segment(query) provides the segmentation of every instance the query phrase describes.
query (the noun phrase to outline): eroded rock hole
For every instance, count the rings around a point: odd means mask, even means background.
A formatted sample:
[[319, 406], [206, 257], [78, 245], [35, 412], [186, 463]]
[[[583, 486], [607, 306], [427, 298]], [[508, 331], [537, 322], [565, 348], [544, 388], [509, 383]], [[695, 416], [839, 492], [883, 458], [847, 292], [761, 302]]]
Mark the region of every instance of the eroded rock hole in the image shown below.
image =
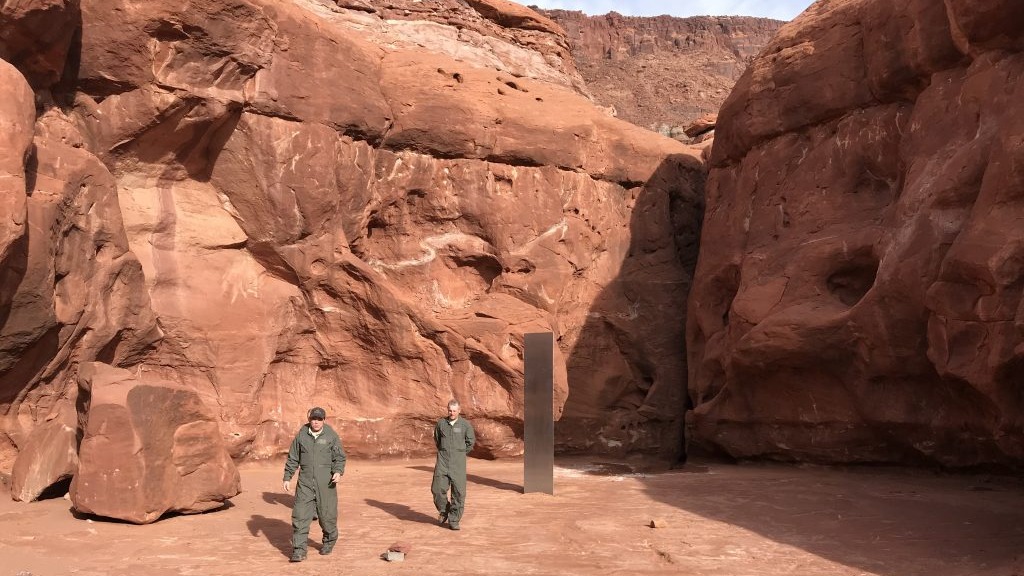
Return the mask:
[[487, 255], [461, 255], [451, 257], [452, 262], [460, 267], [468, 267], [474, 270], [488, 286], [492, 284], [493, 280], [502, 274], [503, 269], [500, 263], [494, 257]]
[[41, 501], [42, 500], [62, 498], [66, 494], [69, 492], [72, 479], [71, 475], [67, 477], [60, 479], [43, 490], [38, 497], [37, 500]]
[[879, 264], [878, 259], [870, 252], [866, 250], [856, 254], [850, 259], [840, 263], [836, 270], [829, 275], [826, 281], [827, 290], [844, 304], [852, 307], [862, 299], [874, 284]]
[[378, 212], [372, 212], [368, 219], [366, 237], [369, 238], [373, 238], [376, 233], [383, 233], [389, 227], [389, 223], [384, 215]]
[[505, 85], [512, 89], [520, 91], [525, 93], [530, 91], [526, 87], [521, 86], [514, 82], [510, 81], [505, 81]]
[[505, 273], [518, 274], [532, 274], [536, 269], [536, 265], [528, 260], [520, 259], [513, 264], [505, 268]]

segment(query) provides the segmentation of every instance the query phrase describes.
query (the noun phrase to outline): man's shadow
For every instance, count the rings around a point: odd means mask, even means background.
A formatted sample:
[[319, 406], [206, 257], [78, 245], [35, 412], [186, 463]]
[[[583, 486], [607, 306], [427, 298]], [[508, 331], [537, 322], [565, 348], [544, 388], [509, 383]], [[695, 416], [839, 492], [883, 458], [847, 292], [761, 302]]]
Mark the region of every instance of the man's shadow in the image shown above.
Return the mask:
[[247, 526], [252, 536], [257, 536], [261, 533], [266, 537], [269, 543], [280, 551], [284, 556], [290, 556], [292, 551], [292, 529], [291, 524], [281, 519], [270, 518], [260, 515], [254, 515], [247, 522]]
[[[467, 481], [473, 483], [487, 486], [501, 490], [505, 490], [520, 493], [524, 492], [523, 487], [515, 484], [467, 473]], [[434, 468], [427, 466], [412, 466], [408, 468], [433, 473]]]
[[396, 503], [383, 502], [371, 499], [365, 499], [365, 502], [369, 505], [384, 511], [390, 514], [400, 520], [435, 525], [439, 524], [436, 518], [427, 514], [413, 510], [409, 506]]

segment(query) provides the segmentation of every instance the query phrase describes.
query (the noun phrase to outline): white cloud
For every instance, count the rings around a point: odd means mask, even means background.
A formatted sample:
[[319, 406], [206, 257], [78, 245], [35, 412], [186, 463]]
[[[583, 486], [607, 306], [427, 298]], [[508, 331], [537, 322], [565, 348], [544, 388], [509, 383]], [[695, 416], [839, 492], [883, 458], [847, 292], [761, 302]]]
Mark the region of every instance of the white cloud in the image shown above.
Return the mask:
[[714, 15], [735, 15], [767, 17], [783, 20], [791, 20], [810, 5], [814, 0], [778, 0], [771, 2], [748, 0], [682, 0], [669, 2], [662, 0], [517, 0], [525, 4], [531, 4], [546, 8], [557, 8], [569, 10], [578, 10], [593, 15], [598, 15], [613, 11], [626, 15], [641, 16], [654, 16], [664, 14], [676, 16]]

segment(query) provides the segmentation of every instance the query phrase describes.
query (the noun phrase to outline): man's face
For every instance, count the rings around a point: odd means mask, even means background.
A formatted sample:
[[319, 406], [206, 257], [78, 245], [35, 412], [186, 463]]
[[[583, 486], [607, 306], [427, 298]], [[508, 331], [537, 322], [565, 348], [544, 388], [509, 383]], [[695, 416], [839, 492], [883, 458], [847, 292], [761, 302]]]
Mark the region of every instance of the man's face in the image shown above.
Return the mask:
[[448, 407], [448, 420], [453, 421], [457, 419], [460, 411], [460, 406]]
[[324, 420], [316, 419], [309, 419], [309, 425], [313, 432], [318, 432], [323, 429], [324, 424]]

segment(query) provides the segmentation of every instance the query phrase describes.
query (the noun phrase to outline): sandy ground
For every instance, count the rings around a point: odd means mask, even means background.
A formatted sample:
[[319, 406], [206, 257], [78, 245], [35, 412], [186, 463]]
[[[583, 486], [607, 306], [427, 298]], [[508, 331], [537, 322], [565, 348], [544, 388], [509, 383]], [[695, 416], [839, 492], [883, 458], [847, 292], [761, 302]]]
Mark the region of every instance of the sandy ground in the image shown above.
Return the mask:
[[[632, 474], [625, 465], [561, 459], [557, 462], [554, 496], [522, 493], [522, 462], [470, 460], [467, 512], [460, 533], [438, 526], [429, 493], [432, 460], [350, 461], [341, 488], [339, 545], [331, 556], [318, 556], [320, 533], [314, 522], [309, 560], [290, 565], [290, 496], [280, 491], [281, 464], [246, 465], [242, 470], [244, 491], [224, 509], [202, 515], [169, 517], [146, 527], [72, 516], [68, 500], [58, 498], [29, 504], [12, 502], [6, 492], [0, 495], [0, 576], [129, 575], [382, 574], [570, 574], [593, 575], [620, 574], [753, 575], [1024, 576], [1024, 479], [973, 475], [945, 475], [896, 469], [853, 469], [700, 463], [658, 474]], [[412, 548], [405, 562], [386, 563], [379, 557], [392, 543], [407, 542]], [[649, 528], [651, 519], [663, 520], [665, 528]]]

